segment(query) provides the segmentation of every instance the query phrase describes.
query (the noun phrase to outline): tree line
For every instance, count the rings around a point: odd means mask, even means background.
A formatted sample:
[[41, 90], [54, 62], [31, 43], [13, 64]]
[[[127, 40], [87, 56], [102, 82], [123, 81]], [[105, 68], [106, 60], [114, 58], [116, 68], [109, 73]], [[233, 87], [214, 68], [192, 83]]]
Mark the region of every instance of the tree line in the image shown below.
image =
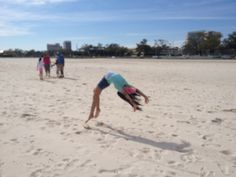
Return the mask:
[[[185, 41], [184, 45], [181, 47], [176, 47], [172, 46], [170, 42], [164, 39], [160, 39], [154, 40], [154, 45], [149, 45], [147, 39], [143, 39], [138, 43], [136, 44], [136, 48], [132, 49], [125, 47], [115, 43], [104, 45], [100, 43], [96, 45], [89, 44], [85, 44], [81, 46], [78, 50], [73, 51], [69, 51], [63, 50], [60, 52], [64, 53], [65, 57], [112, 57], [110, 56], [119, 57], [151, 57], [170, 56], [193, 55], [207, 56], [209, 55], [214, 56], [229, 55], [233, 57], [236, 55], [236, 31], [228, 35], [228, 37], [222, 40], [222, 35], [220, 32], [212, 31], [197, 31], [195, 32], [189, 32]], [[10, 49], [0, 53], [0, 57], [38, 57], [42, 55], [46, 52], [48, 52], [50, 56], [54, 56], [56, 51], [38, 51], [32, 50], [26, 51], [19, 49]]]

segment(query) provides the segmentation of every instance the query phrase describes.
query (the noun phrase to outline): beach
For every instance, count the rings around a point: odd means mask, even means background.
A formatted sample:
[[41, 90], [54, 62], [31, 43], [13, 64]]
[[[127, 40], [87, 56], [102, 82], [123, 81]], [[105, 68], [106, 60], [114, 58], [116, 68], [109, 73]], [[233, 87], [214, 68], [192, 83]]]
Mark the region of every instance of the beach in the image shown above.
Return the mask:
[[[37, 58], [25, 59], [8, 59], [0, 58], [0, 66], [0, 177], [236, 177], [236, 60], [169, 60], [147, 59], [65, 59], [65, 78], [61, 79], [56, 77], [56, 67], [51, 68], [51, 77], [40, 81], [36, 68]], [[110, 86], [101, 93], [101, 113], [97, 119], [92, 119], [89, 123], [89, 130], [83, 127], [84, 122], [88, 117], [93, 95], [93, 90], [104, 74], [109, 70], [119, 73], [126, 78], [128, 82], [141, 90], [150, 97], [150, 102], [146, 105], [142, 99], [143, 111], [134, 112], [130, 106], [118, 97], [114, 86]]]

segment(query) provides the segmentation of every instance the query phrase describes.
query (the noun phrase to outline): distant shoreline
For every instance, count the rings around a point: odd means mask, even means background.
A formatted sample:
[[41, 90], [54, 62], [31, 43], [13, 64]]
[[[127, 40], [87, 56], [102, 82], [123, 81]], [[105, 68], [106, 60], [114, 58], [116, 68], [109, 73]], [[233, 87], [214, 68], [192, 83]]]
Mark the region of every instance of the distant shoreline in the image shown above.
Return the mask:
[[[161, 58], [144, 57], [140, 58], [136, 57], [114, 57], [116, 58], [110, 57], [75, 57], [67, 58], [66, 56], [66, 59], [85, 60], [88, 59], [88, 60], [93, 59], [101, 59], [118, 60], [225, 60], [236, 60], [236, 57], [232, 58], [234, 57], [217, 58], [209, 57], [197, 57], [193, 56], [195, 57], [159, 57]], [[0, 60], [9, 59], [36, 59], [39, 57], [0, 57]], [[56, 57], [51, 57], [52, 59]]]

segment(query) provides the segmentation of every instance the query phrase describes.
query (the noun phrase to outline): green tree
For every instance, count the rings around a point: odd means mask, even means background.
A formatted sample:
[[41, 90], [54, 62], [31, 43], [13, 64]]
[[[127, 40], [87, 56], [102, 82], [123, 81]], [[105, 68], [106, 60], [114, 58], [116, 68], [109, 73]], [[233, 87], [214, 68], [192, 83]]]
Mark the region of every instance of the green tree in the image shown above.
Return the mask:
[[93, 56], [94, 52], [94, 46], [90, 44], [84, 44], [80, 49], [80, 50], [82, 54], [82, 55], [87, 56], [91, 56], [89, 57]]
[[199, 55], [214, 54], [216, 49], [217, 49], [220, 47], [220, 43], [222, 35], [220, 32], [210, 31], [209, 32], [203, 31], [198, 31], [196, 32], [189, 32], [187, 38], [187, 39], [183, 48], [184, 48], [184, 52], [188, 54]]
[[205, 54], [214, 54], [217, 49], [219, 49], [221, 43], [221, 39], [222, 35], [220, 32], [209, 31], [211, 32], [205, 33], [204, 44], [203, 49], [205, 50]]
[[224, 38], [223, 45], [224, 47], [228, 49], [232, 49], [236, 50], [236, 31], [234, 32], [233, 32], [227, 36], [229, 37], [225, 39]]
[[125, 56], [130, 55], [129, 49], [125, 47], [119, 45], [115, 43], [111, 44], [106, 45], [105, 50], [107, 55], [110, 56]]
[[161, 39], [157, 39], [159, 40], [155, 40], [154, 43], [154, 47], [153, 47], [155, 52], [155, 56], [159, 56], [162, 54], [160, 53], [165, 53], [165, 51], [169, 50], [171, 48], [169, 44], [170, 44], [167, 40]]
[[187, 39], [183, 48], [184, 48], [184, 52], [188, 54], [195, 55], [202, 54], [202, 50], [204, 46], [204, 40], [205, 36], [204, 35], [204, 31], [199, 31], [195, 32], [189, 32], [187, 36]]
[[152, 50], [151, 45], [150, 47], [147, 43], [147, 39], [143, 39], [140, 43], [136, 44], [137, 45], [136, 50], [136, 51], [138, 54], [138, 56], [144, 56], [151, 55], [152, 54]]

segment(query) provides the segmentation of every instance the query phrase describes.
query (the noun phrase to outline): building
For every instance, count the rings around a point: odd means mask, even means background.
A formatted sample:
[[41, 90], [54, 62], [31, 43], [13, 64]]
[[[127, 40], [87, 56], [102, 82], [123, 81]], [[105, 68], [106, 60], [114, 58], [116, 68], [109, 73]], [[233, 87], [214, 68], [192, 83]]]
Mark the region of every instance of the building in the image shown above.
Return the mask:
[[72, 49], [71, 41], [64, 41], [63, 44], [63, 49], [66, 51], [71, 51]]
[[62, 48], [59, 43], [55, 43], [57, 44], [47, 44], [47, 50], [50, 51], [54, 52], [62, 50]]

